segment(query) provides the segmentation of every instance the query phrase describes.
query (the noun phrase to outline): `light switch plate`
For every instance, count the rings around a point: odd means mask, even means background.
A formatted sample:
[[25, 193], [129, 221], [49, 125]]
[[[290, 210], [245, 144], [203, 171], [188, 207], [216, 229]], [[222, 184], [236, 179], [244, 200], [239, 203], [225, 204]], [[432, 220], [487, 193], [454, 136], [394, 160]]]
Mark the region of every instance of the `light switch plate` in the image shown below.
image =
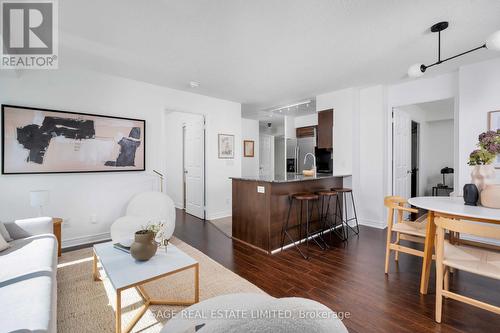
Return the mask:
[[265, 187], [263, 186], [257, 186], [257, 192], [260, 193], [265, 193]]

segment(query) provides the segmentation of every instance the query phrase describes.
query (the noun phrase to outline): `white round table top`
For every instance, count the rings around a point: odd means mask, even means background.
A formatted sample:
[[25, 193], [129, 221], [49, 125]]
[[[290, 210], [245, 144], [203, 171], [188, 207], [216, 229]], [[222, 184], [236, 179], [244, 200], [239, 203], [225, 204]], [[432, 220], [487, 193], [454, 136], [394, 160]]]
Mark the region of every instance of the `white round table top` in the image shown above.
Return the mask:
[[409, 204], [427, 210], [447, 214], [480, 219], [495, 220], [500, 221], [500, 209], [495, 209], [478, 206], [473, 206], [465, 205], [464, 202], [463, 197], [436, 197], [415, 197], [408, 200]]

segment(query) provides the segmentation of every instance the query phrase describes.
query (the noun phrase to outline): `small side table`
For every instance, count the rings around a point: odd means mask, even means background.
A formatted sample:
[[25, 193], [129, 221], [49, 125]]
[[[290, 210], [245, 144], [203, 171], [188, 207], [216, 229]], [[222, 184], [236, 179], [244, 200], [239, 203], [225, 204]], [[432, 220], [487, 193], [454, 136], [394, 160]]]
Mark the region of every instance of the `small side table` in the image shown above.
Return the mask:
[[445, 196], [449, 196], [450, 193], [453, 192], [454, 189], [450, 187], [446, 186], [446, 187], [433, 186], [435, 187], [432, 187], [432, 196], [439, 196], [439, 192], [440, 190], [445, 192]]
[[55, 236], [58, 242], [58, 257], [60, 257], [62, 252], [62, 248], [61, 233], [61, 224], [63, 223], [63, 219], [61, 218], [54, 217], [53, 219], [52, 217], [53, 225], [53, 233]]

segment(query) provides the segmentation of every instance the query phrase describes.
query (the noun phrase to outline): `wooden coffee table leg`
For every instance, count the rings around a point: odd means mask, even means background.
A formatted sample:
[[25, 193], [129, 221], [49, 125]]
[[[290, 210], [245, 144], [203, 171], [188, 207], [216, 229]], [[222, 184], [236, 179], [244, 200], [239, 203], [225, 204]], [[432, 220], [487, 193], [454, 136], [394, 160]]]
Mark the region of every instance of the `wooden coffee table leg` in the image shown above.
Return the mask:
[[426, 230], [426, 236], [424, 248], [424, 253], [422, 269], [421, 277], [420, 290], [420, 294], [427, 294], [432, 260], [436, 230], [436, 226], [434, 222], [434, 212], [429, 210], [428, 215], [428, 220]]
[[117, 333], [121, 333], [121, 290], [117, 290], [116, 293], [116, 306], [115, 325], [115, 332]]
[[96, 255], [94, 251], [93, 256], [93, 275], [94, 281], [100, 281], [99, 274], [97, 266], [97, 262], [98, 260]]
[[199, 264], [196, 264], [194, 268], [195, 272], [194, 281], [195, 294], [194, 303], [198, 303], [199, 301]]

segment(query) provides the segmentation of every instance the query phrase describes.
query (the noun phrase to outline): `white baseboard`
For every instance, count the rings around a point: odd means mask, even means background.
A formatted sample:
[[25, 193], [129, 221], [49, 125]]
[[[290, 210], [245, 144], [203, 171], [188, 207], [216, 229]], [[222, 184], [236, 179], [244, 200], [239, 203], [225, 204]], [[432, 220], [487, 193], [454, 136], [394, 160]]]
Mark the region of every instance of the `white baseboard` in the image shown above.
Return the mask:
[[232, 216], [232, 211], [228, 211], [224, 212], [221, 212], [213, 214], [207, 214], [206, 219], [207, 220], [213, 220], [228, 217]]
[[106, 233], [102, 233], [94, 235], [90, 235], [75, 237], [70, 239], [66, 239], [62, 241], [62, 248], [66, 248], [80, 245], [92, 243], [106, 240], [110, 239], [110, 233], [108, 232], [104, 232]]
[[386, 223], [383, 221], [372, 220], [370, 219], [358, 218], [358, 221], [360, 225], [362, 225], [380, 229], [385, 229], [386, 227]]

